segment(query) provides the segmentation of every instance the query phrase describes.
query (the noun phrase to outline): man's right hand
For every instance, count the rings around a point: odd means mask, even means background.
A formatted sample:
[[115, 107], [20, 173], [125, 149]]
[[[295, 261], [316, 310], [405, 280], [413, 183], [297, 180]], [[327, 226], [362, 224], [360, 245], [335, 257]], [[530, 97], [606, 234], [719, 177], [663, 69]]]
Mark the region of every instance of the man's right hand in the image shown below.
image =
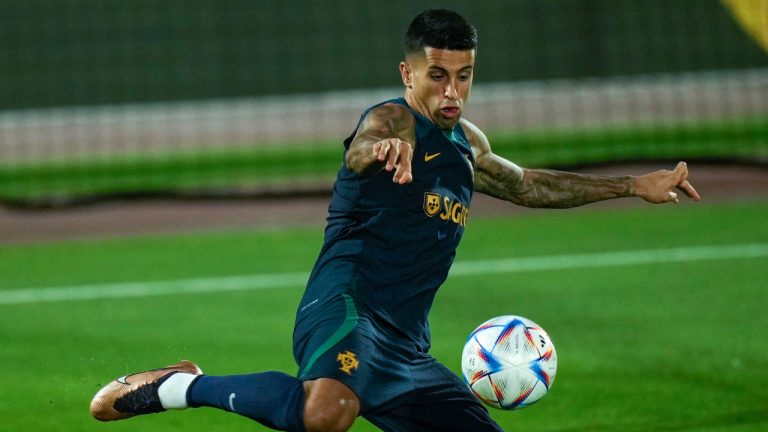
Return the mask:
[[411, 168], [411, 162], [413, 155], [413, 150], [411, 144], [398, 138], [391, 138], [376, 142], [373, 146], [373, 153], [378, 161], [385, 163], [384, 169], [389, 172], [395, 170], [393, 178], [393, 182], [400, 184], [405, 184], [409, 183], [413, 180]]

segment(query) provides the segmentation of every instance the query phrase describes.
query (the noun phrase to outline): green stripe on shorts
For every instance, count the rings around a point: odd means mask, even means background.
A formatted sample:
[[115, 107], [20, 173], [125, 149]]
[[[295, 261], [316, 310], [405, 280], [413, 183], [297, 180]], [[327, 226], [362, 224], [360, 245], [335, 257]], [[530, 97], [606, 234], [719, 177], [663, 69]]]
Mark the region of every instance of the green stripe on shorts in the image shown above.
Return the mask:
[[312, 355], [304, 368], [300, 371], [299, 376], [300, 377], [305, 373], [310, 371], [315, 362], [332, 347], [350, 333], [354, 329], [357, 324], [358, 318], [358, 314], [353, 300], [348, 294], [341, 294], [345, 301], [346, 311], [345, 318], [341, 325]]

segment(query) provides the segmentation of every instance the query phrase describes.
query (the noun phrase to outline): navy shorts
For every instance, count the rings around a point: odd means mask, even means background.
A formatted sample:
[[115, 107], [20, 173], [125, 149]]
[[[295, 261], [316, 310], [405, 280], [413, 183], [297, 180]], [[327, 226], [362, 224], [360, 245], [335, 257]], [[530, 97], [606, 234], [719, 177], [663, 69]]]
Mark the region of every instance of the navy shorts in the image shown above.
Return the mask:
[[343, 294], [298, 319], [294, 332], [294, 355], [299, 367], [298, 378], [304, 380], [331, 378], [339, 380], [355, 392], [361, 402], [361, 415], [384, 431], [498, 431], [502, 430], [490, 417], [487, 410], [471, 393], [463, 380], [429, 355], [416, 350], [412, 344], [395, 344], [392, 337], [386, 337], [375, 329], [370, 317], [359, 314], [351, 297]]

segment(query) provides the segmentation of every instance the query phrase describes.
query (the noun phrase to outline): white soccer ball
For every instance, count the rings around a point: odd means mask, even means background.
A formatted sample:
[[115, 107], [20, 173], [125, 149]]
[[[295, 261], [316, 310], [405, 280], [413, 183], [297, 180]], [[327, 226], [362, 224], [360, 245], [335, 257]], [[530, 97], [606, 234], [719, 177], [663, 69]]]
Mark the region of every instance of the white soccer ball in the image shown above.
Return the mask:
[[482, 402], [491, 407], [508, 410], [526, 407], [540, 400], [549, 390], [555, 378], [557, 366], [557, 357], [554, 345], [545, 330], [531, 320], [518, 316], [509, 315], [493, 318], [483, 323], [472, 332], [467, 340], [462, 353], [462, 373], [471, 390]]

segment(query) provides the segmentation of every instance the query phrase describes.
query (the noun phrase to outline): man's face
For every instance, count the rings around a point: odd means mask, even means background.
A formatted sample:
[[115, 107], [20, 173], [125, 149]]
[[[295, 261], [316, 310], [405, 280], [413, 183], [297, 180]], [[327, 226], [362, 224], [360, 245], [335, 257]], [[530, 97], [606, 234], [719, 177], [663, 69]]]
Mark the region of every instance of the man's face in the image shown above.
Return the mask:
[[449, 129], [454, 127], [459, 121], [464, 106], [470, 93], [473, 77], [473, 70], [475, 58], [475, 50], [448, 50], [426, 47], [423, 54], [416, 54], [410, 55], [400, 65], [401, 76], [406, 87], [406, 99], [411, 106], [422, 114], [431, 119], [440, 129]]

